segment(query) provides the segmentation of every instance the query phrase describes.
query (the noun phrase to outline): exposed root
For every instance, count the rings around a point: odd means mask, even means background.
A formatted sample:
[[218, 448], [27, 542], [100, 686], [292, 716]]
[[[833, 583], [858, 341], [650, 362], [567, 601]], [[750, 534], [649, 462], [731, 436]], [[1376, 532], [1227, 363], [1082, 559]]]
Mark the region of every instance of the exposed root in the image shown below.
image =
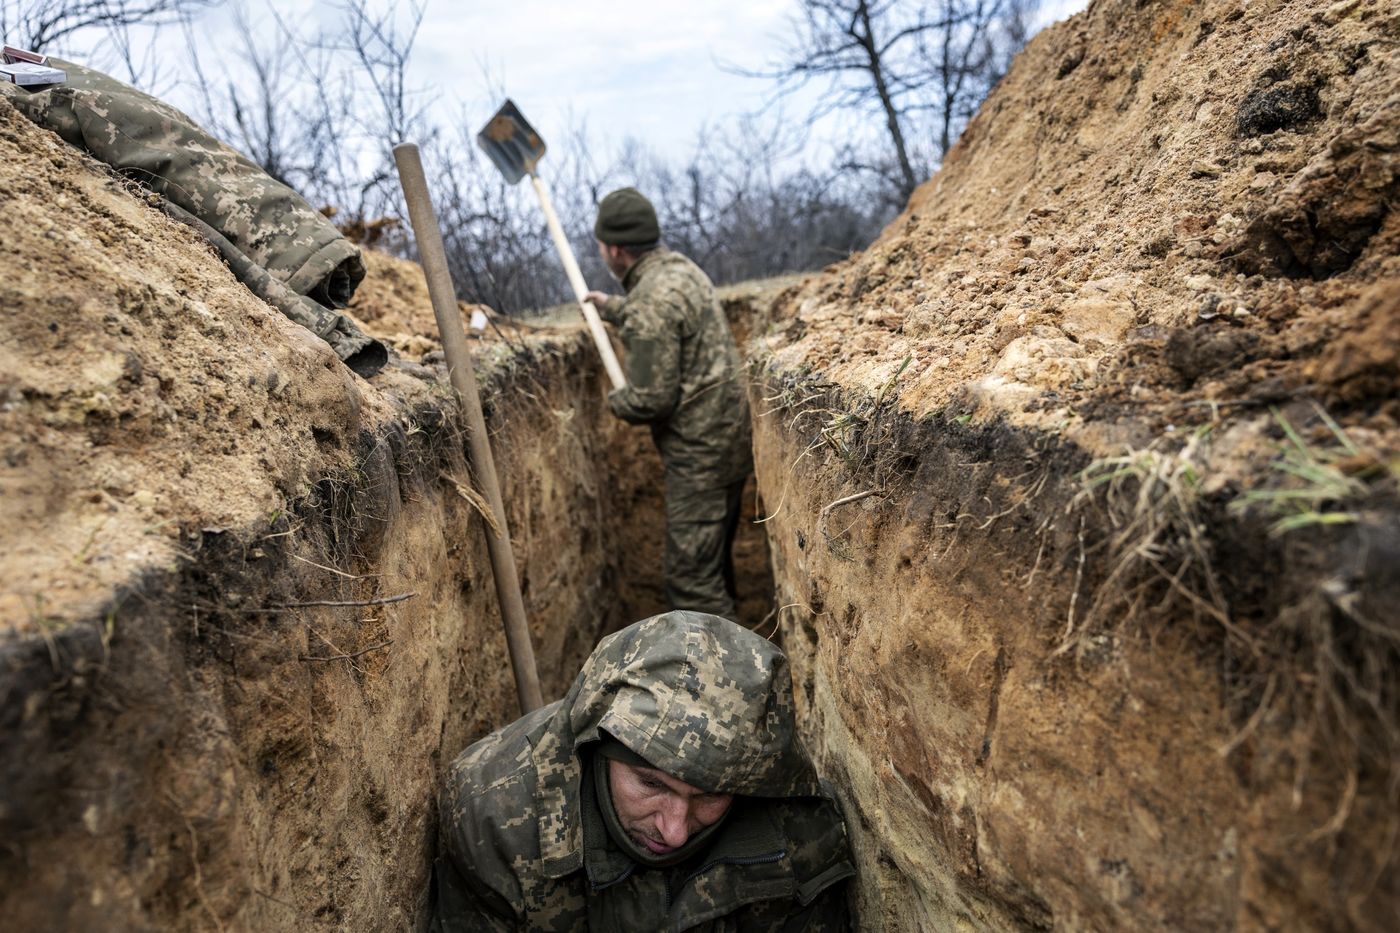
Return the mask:
[[380, 576], [377, 574], [354, 574], [339, 570], [333, 567], [327, 566], [297, 555], [290, 555], [293, 559], [344, 578], [353, 580], [374, 578]]
[[1111, 619], [1132, 618], [1124, 609], [1138, 606], [1151, 588], [1166, 586], [1159, 608], [1169, 609], [1174, 595], [1196, 615], [1211, 618], [1257, 653], [1257, 645], [1233, 624], [1214, 566], [1201, 514], [1200, 487], [1200, 459], [1203, 434], [1196, 435], [1176, 454], [1148, 449], [1094, 461], [1080, 474], [1084, 487], [1070, 504], [1070, 511], [1081, 510], [1094, 503], [1101, 505], [1114, 531], [1102, 546], [1110, 569], [1095, 589], [1082, 619], [1076, 622], [1075, 613], [1086, 550], [1082, 539], [1083, 517], [1081, 513], [1081, 554], [1066, 629], [1057, 655], [1071, 649], [1076, 631], [1087, 631]]
[[179, 806], [173, 795], [167, 792], [167, 796], [172, 808], [185, 824], [191, 840], [191, 860], [194, 872], [194, 889], [201, 906], [208, 915], [217, 930], [223, 933], [225, 928], [220, 918], [213, 908], [204, 889], [202, 870], [198, 854], [199, 843], [195, 828], [192, 822]]
[[[1279, 615], [1262, 620], [1235, 617], [1227, 600], [1212, 548], [1218, 545], [1207, 516], [1227, 513], [1219, 500], [1208, 504], [1202, 490], [1210, 434], [1201, 430], [1178, 450], [1145, 449], [1095, 461], [1080, 474], [1083, 487], [1069, 507], [1081, 517], [1080, 552], [1065, 630], [1055, 654], [1090, 650], [1092, 639], [1105, 630], [1185, 615], [1212, 623], [1196, 633], [1209, 640], [1213, 628], [1225, 645], [1220, 669], [1229, 705], [1247, 718], [1216, 751], [1223, 759], [1238, 753], [1271, 727], [1292, 732], [1293, 808], [1302, 810], [1313, 784], [1317, 794], [1335, 793], [1330, 817], [1298, 839], [1303, 845], [1342, 836], [1349, 823], [1376, 817], [1360, 800], [1387, 799], [1392, 811], [1374, 831], [1400, 837], [1394, 806], [1400, 805], [1400, 693], [1393, 675], [1400, 663], [1400, 627], [1377, 615], [1364, 580], [1337, 573], [1311, 591], [1294, 594]], [[1284, 439], [1265, 488], [1247, 489], [1229, 504], [1228, 515], [1270, 521], [1270, 538], [1296, 540], [1297, 553], [1305, 555], [1331, 541], [1335, 526], [1361, 523], [1394, 498], [1396, 469], [1356, 445], [1326, 413], [1316, 408], [1311, 437], [1275, 412]], [[1083, 531], [1088, 508], [1098, 509], [1111, 531], [1096, 543], [1086, 542]], [[1080, 609], [1087, 553], [1106, 571], [1089, 587], [1087, 608]], [[1366, 854], [1390, 865], [1395, 854], [1388, 848]]]
[[277, 604], [244, 611], [251, 613], [288, 611], [297, 609], [315, 607], [365, 607], [389, 605], [405, 601], [418, 595], [410, 592], [366, 600], [316, 600]]
[[1265, 687], [1263, 695], [1247, 722], [1230, 740], [1217, 749], [1217, 754], [1223, 758], [1227, 758], [1231, 754], [1253, 735], [1270, 709], [1270, 703], [1278, 682], [1278, 672], [1271, 672]]
[[351, 653], [344, 653], [327, 656], [299, 655], [299, 660], [311, 662], [327, 662], [341, 660], [351, 660], [373, 651], [388, 647], [393, 644], [394, 640], [390, 639]]
[[452, 486], [461, 497], [466, 500], [488, 525], [495, 537], [504, 538], [505, 534], [492, 508], [482, 495], [469, 486], [462, 483], [445, 471], [441, 471], [440, 476]]
[[864, 499], [877, 494], [880, 491], [872, 489], [846, 496], [830, 503], [821, 509], [816, 525], [817, 531], [823, 538], [830, 552], [839, 558], [850, 561], [849, 547], [838, 540], [846, 531], [834, 537], [827, 531], [826, 524], [831, 512], [838, 508]]

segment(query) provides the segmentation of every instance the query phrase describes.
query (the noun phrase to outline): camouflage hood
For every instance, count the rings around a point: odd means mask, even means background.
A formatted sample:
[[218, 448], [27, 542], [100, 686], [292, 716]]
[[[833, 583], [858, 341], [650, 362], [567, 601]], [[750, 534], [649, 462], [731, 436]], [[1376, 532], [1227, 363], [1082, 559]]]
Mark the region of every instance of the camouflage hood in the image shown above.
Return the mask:
[[797, 736], [787, 659], [777, 647], [759, 636], [718, 616], [676, 610], [644, 620], [600, 642], [564, 699], [552, 709], [551, 722], [532, 749], [538, 782], [541, 852], [548, 870], [562, 871], [575, 865], [580, 846], [579, 788], [586, 748], [608, 732], [660, 770], [708, 791], [772, 798], [821, 796], [818, 778]]

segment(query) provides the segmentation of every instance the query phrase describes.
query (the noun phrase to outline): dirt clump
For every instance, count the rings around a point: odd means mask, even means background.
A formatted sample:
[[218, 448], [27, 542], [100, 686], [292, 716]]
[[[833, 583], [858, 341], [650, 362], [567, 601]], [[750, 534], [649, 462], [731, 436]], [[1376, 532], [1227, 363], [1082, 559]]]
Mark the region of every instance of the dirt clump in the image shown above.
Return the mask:
[[[839, 382], [874, 393], [904, 363], [892, 395], [910, 412], [927, 414], [970, 392], [987, 409], [1026, 423], [1070, 422], [1107, 401], [1125, 402], [1156, 429], [1194, 419], [1200, 404], [1249, 395], [1245, 383], [1269, 382], [1283, 395], [1330, 394], [1310, 366], [1327, 344], [1304, 336], [1354, 330], [1371, 288], [1400, 289], [1400, 217], [1389, 206], [1400, 192], [1400, 99], [1393, 13], [1381, 2], [1237, 4], [1223, 1], [1196, 5], [1103, 3], [1040, 36], [975, 118], [937, 176], [916, 192], [907, 209], [866, 253], [809, 282], [786, 303], [791, 312], [785, 338], [772, 344], [780, 367], [817, 366]], [[1195, 330], [1249, 332], [1260, 344], [1235, 379], [1185, 386], [1158, 367], [1172, 334]], [[1395, 424], [1372, 409], [1350, 415], [1389, 432]], [[1074, 68], [1063, 69], [1065, 47], [1082, 50]], [[1232, 62], [1246, 67], [1246, 80], [1236, 82]]]
[[[417, 264], [368, 249], [363, 253], [368, 275], [356, 293], [349, 309], [350, 313], [362, 320], [403, 356], [416, 359], [441, 348], [437, 337], [438, 329], [423, 273]], [[500, 317], [485, 306], [459, 302], [463, 326], [470, 336], [476, 336], [470, 325], [473, 312], [479, 311], [499, 321]]]

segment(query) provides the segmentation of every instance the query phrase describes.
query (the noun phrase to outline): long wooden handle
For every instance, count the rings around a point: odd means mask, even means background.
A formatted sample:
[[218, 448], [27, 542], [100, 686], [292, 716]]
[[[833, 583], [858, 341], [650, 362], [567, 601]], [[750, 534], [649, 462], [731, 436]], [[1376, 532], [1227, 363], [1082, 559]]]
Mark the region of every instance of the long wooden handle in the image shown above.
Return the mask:
[[484, 527], [520, 708], [526, 714], [544, 705], [506, 520], [505, 512], [472, 364], [435, 212], [431, 201], [417, 145], [404, 142], [393, 149], [448, 366], [451, 382], [462, 402], [468, 423], [468, 446], [472, 469], [496, 521]]
[[614, 388], [626, 387], [626, 380], [601, 319], [594, 305], [586, 299], [587, 287], [570, 245], [556, 214], [543, 181], [537, 175], [531, 174], [531, 179], [540, 201], [551, 234], [596, 346], [602, 358], [606, 372]]

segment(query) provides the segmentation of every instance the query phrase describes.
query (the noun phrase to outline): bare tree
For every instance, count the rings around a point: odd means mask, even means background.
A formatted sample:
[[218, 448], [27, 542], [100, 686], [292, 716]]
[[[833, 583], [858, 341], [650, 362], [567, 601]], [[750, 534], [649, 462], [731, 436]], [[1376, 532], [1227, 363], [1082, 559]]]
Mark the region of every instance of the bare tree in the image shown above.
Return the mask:
[[400, 16], [399, 0], [391, 0], [380, 12], [371, 12], [369, 0], [346, 0], [342, 7], [345, 14], [345, 30], [336, 43], [354, 56], [363, 67], [367, 78], [379, 102], [382, 125], [381, 137], [390, 145], [405, 141], [421, 122], [422, 110], [407, 83], [407, 68], [426, 8], [426, 4], [410, 0], [406, 16]]
[[0, 33], [6, 40], [37, 52], [43, 52], [83, 31], [94, 29], [125, 30], [135, 26], [153, 26], [171, 24], [194, 11], [216, 5], [220, 0], [0, 0]]
[[[778, 60], [764, 70], [740, 72], [777, 81], [777, 94], [786, 96], [815, 80], [827, 82], [828, 90], [809, 116], [809, 123], [840, 109], [879, 115], [893, 163], [888, 172], [902, 202], [952, 144], [952, 136], [999, 77], [1009, 54], [1025, 42], [1025, 21], [1040, 0], [798, 0], [799, 10], [792, 22], [793, 37]], [[926, 113], [936, 113], [941, 123], [936, 156], [923, 158], [910, 136], [922, 129]], [[848, 167], [884, 169], [880, 160], [863, 162], [847, 157]]]
[[[270, 175], [291, 187], [317, 172], [310, 162], [315, 125], [306, 119], [305, 82], [297, 73], [306, 44], [277, 20], [275, 30], [255, 30], [246, 8], [240, 5], [233, 10], [241, 74], [227, 71], [217, 83], [209, 79], [193, 42], [188, 42], [190, 67], [196, 77], [195, 86], [201, 97], [201, 117], [214, 134], [238, 149]], [[190, 35], [191, 23], [185, 20], [186, 36]], [[228, 68], [230, 56], [220, 58]]]
[[409, 86], [407, 75], [413, 49], [426, 9], [426, 2], [410, 0], [403, 11], [398, 0], [390, 0], [377, 12], [372, 11], [370, 0], [344, 0], [344, 26], [340, 34], [322, 45], [326, 48], [348, 53], [357, 75], [348, 82], [357, 90], [366, 81], [378, 111], [354, 107], [355, 118], [361, 129], [361, 153], [368, 147], [376, 157], [374, 166], [361, 183], [355, 219], [363, 224], [374, 213], [387, 213], [400, 205], [392, 147], [409, 139], [427, 145], [436, 129], [427, 122], [419, 94]]
[[[188, 19], [184, 25], [201, 120], [269, 173], [335, 214], [343, 228], [362, 230], [373, 220], [399, 211], [389, 148], [406, 137], [432, 135], [405, 74], [425, 7], [414, 2], [403, 17], [396, 2], [372, 11], [370, 0], [346, 0], [340, 24], [313, 35], [304, 35], [268, 2], [252, 13], [240, 5], [234, 12], [235, 47], [230, 54], [221, 35], [221, 55], [201, 56], [199, 38]], [[220, 72], [214, 72], [208, 62], [217, 62]]]
[[[474, 111], [431, 122], [406, 77], [424, 8], [418, 2], [371, 7], [371, 0], [343, 0], [344, 18], [328, 32], [304, 36], [267, 2], [235, 13], [234, 39], [219, 35], [220, 55], [198, 55], [201, 42], [189, 17], [184, 22], [197, 110], [211, 130], [317, 204], [333, 207], [343, 230], [384, 230], [381, 219], [404, 216], [389, 148], [407, 137], [423, 144], [452, 270], [462, 297], [512, 313], [568, 301], [570, 292], [545, 224], [527, 186], [508, 187], [478, 151], [473, 136], [500, 93]], [[582, 120], [570, 116], [562, 130], [551, 130], [547, 173], [559, 214], [589, 281], [603, 287], [609, 279], [593, 245], [592, 226], [598, 201], [611, 189], [631, 184], [643, 189], [655, 202], [668, 243], [696, 259], [719, 283], [821, 266], [867, 243], [888, 216], [888, 204], [872, 197], [870, 179], [840, 169], [814, 170], [803, 159], [801, 134], [753, 118], [734, 127], [705, 127], [683, 157], [663, 156], [634, 139], [599, 147]], [[411, 256], [414, 245], [401, 227], [381, 239], [378, 246]]]
[[[774, 122], [765, 128], [752, 116], [729, 128], [703, 128], [691, 153], [684, 159], [662, 157], [635, 140], [626, 140], [595, 191], [600, 194], [620, 185], [633, 185], [642, 191], [655, 203], [665, 242], [693, 259], [719, 284], [820, 267], [868, 244], [889, 216], [884, 204], [871, 196], [869, 179], [846, 174], [837, 166], [821, 172], [799, 161], [801, 134]], [[591, 225], [596, 204], [587, 204], [577, 220], [579, 254], [594, 254]]]
[[933, 100], [920, 106], [935, 113], [938, 129], [938, 152], [940, 160], [952, 146], [957, 133], [975, 113], [980, 103], [1005, 74], [1011, 59], [1029, 38], [1030, 23], [1040, 0], [944, 0], [941, 4], [942, 24], [937, 30], [919, 36], [919, 59], [924, 62], [927, 81], [923, 82]]

